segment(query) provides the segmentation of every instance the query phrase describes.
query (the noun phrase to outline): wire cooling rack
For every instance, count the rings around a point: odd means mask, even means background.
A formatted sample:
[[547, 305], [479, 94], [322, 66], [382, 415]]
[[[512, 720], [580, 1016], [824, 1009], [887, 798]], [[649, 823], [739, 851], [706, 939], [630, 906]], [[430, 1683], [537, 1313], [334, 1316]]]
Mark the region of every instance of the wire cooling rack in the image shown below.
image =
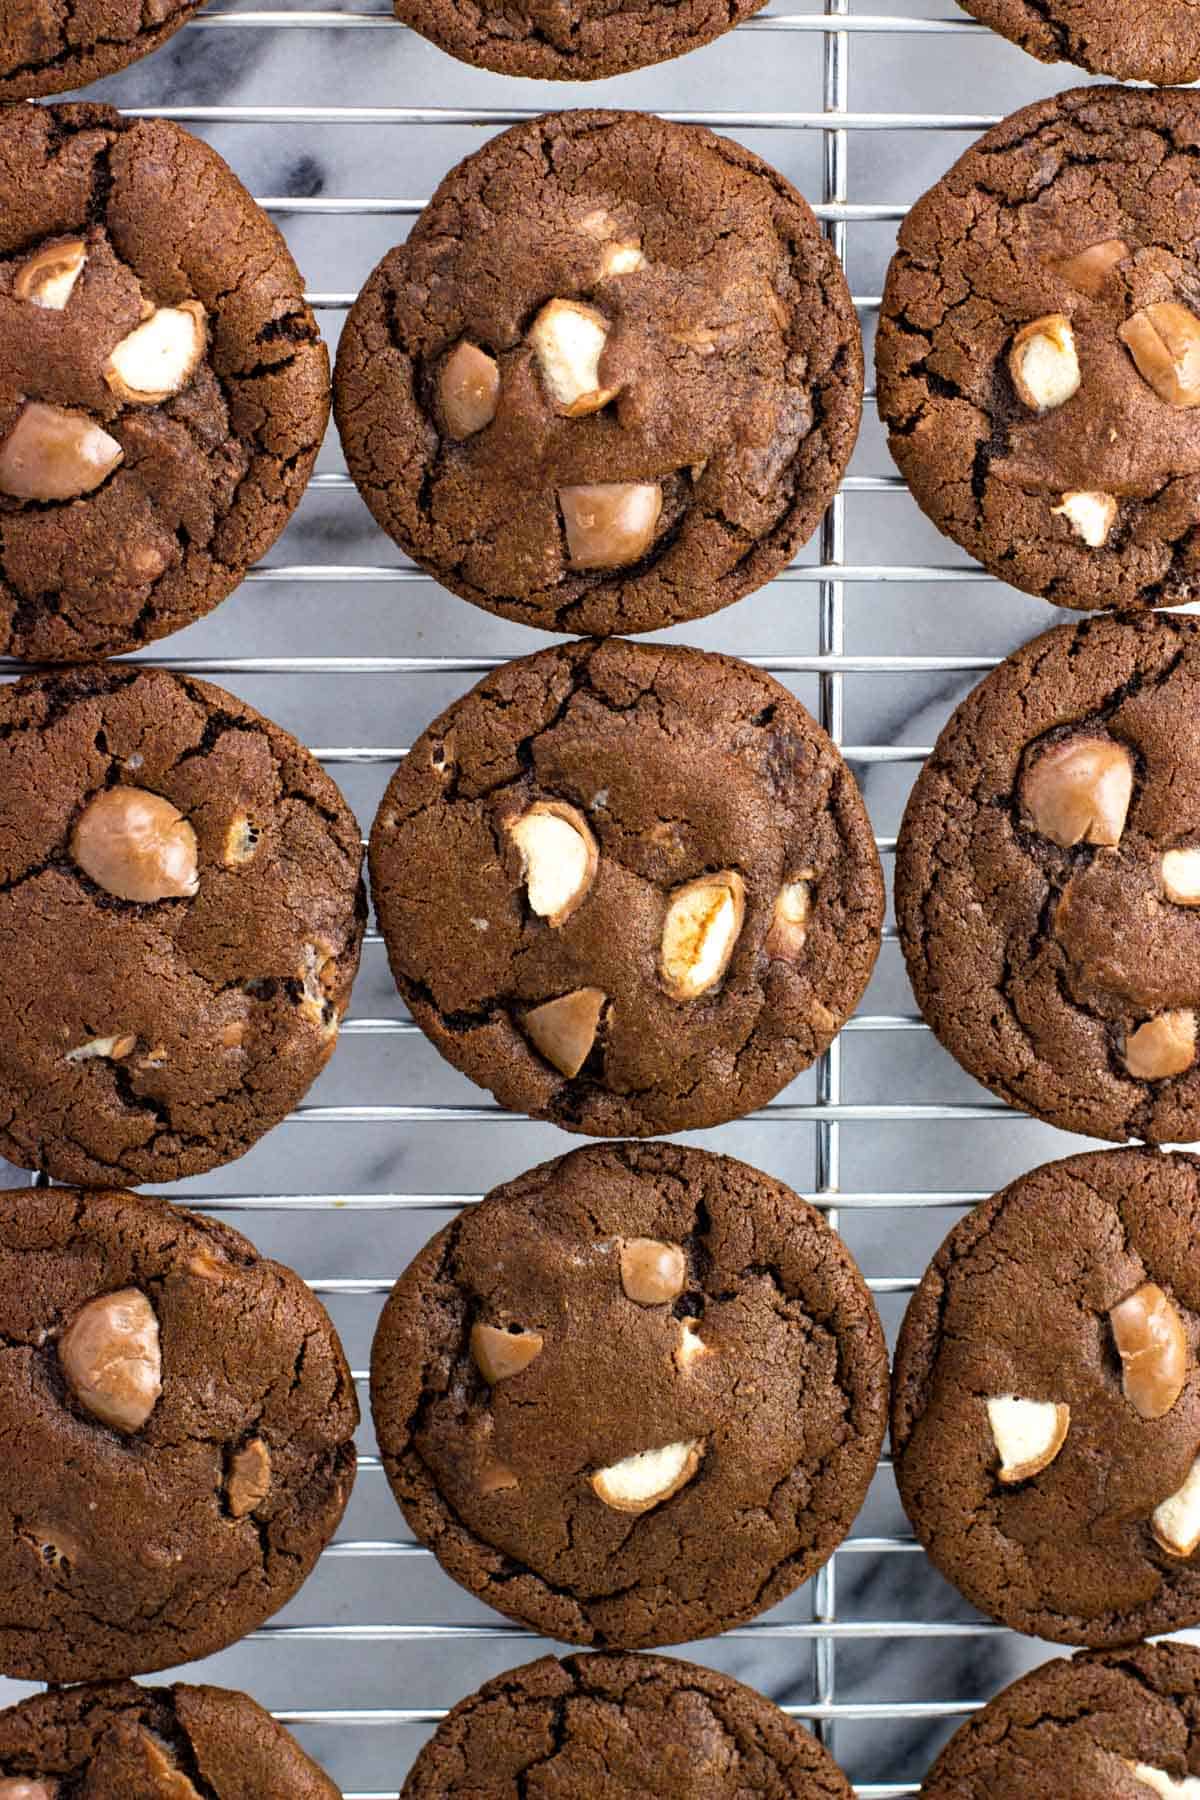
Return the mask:
[[[869, 349], [896, 223], [977, 132], [1010, 110], [1066, 83], [952, 11], [949, 0], [816, 0], [794, 12], [764, 11], [717, 44], [658, 68], [588, 87], [509, 81], [463, 68], [397, 25], [384, 0], [319, 10], [295, 0], [269, 10], [218, 0], [158, 54], [93, 91], [134, 115], [170, 116], [216, 144], [290, 238], [331, 346], [358, 286], [447, 170], [490, 130], [565, 104], [643, 107], [731, 133], [778, 165], [806, 193], [847, 268]], [[335, 1315], [364, 1397], [371, 1333], [390, 1282], [434, 1230], [492, 1185], [580, 1141], [501, 1112], [436, 1057], [402, 1009], [373, 929], [339, 1052], [304, 1105], [240, 1163], [168, 1193], [225, 1217], [301, 1272]], [[1048, 608], [989, 581], [921, 520], [888, 460], [869, 397], [861, 442], [848, 478], [800, 560], [758, 596], [665, 636], [746, 656], [794, 689], [839, 744], [863, 784], [889, 879], [899, 813], [916, 768], [954, 703], [1000, 657], [1054, 619]], [[223, 682], [315, 747], [368, 827], [388, 776], [412, 736], [482, 672], [547, 640], [448, 598], [379, 534], [352, 488], [332, 432], [303, 505], [269, 559], [211, 619], [159, 646], [148, 659]], [[877, 972], [858, 1014], [816, 1067], [753, 1118], [691, 1139], [770, 1169], [823, 1207], [866, 1270], [891, 1336], [918, 1275], [961, 1210], [1033, 1164], [1079, 1145], [996, 1104], [949, 1062], [916, 1015], [890, 923]], [[179, 1675], [245, 1687], [294, 1730], [352, 1800], [394, 1800], [410, 1762], [444, 1710], [484, 1680], [548, 1647], [461, 1592], [407, 1532], [364, 1424], [359, 1480], [340, 1534], [299, 1597], [260, 1633]], [[836, 1556], [806, 1588], [750, 1626], [680, 1652], [749, 1680], [822, 1735], [865, 1797], [909, 1796], [954, 1723], [1048, 1651], [981, 1620], [932, 1572], [903, 1519], [886, 1456], [862, 1516]], [[29, 1690], [0, 1682], [0, 1699]]]

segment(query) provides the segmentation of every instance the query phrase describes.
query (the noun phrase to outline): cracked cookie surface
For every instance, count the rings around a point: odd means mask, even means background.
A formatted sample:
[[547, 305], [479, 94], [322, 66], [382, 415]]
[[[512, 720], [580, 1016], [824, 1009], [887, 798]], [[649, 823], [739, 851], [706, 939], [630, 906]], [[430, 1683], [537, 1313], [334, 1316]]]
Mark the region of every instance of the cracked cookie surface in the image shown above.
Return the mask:
[[1111, 0], [958, 0], [967, 12], [1044, 62], [1069, 61], [1085, 69], [1124, 81], [1143, 81], [1166, 85], [1191, 83], [1200, 75], [1200, 25], [1193, 0], [1126, 0], [1117, 8]]
[[[298, 742], [220, 688], [160, 670], [104, 665], [27, 678], [0, 691], [0, 995], [9, 1024], [0, 1051], [0, 1155], [65, 1181], [139, 1183], [180, 1179], [241, 1155], [297, 1103], [331, 1055], [358, 962], [365, 916], [359, 828], [336, 787]], [[164, 812], [168, 861], [151, 867], [144, 837], [148, 807]], [[183, 843], [183, 879], [168, 856]]]
[[[126, 120], [104, 105], [0, 109], [0, 650], [33, 661], [75, 661], [127, 651], [194, 621], [227, 596], [276, 539], [304, 491], [328, 418], [328, 357], [284, 241], [216, 152], [170, 122]], [[199, 360], [192, 362], [143, 332], [133, 347], [134, 366], [169, 376], [160, 388], [144, 392], [115, 375], [141, 328], [179, 325], [186, 317], [198, 321]], [[36, 270], [67, 252], [74, 258], [56, 284], [38, 285]]]
[[638, 1647], [706, 1637], [752, 1618], [805, 1582], [843, 1540], [864, 1499], [881, 1447], [888, 1392], [886, 1347], [870, 1293], [848, 1251], [818, 1213], [782, 1184], [735, 1160], [665, 1143], [584, 1147], [503, 1185], [436, 1236], [399, 1280], [382, 1316], [372, 1355], [372, 1411], [389, 1481], [409, 1523], [453, 1577], [492, 1605], [557, 1640]]
[[[882, 880], [869, 822], [855, 783], [830, 740], [780, 683], [734, 659], [683, 648], [616, 642], [581, 641], [544, 651], [493, 672], [422, 734], [389, 784], [371, 833], [371, 887], [395, 979], [415, 1018], [444, 1056], [509, 1107], [594, 1136], [646, 1135], [718, 1124], [765, 1103], [824, 1050], [855, 1006], [876, 960], [882, 919]], [[575, 865], [523, 837], [530, 815], [564, 810], [565, 849], [590, 858]], [[671, 957], [671, 924], [686, 914], [689, 888], [714, 902]], [[565, 915], [554, 912], [537, 879], [575, 870]]]
[[[256, 1628], [299, 1590], [341, 1517], [353, 1480], [357, 1403], [349, 1370], [329, 1317], [297, 1274], [260, 1256], [241, 1234], [157, 1199], [118, 1192], [52, 1188], [9, 1192], [0, 1198], [0, 1414], [6, 1450], [0, 1485], [0, 1665], [9, 1676], [58, 1683], [145, 1672], [209, 1654]], [[121, 1324], [135, 1306], [149, 1325], [132, 1345]], [[135, 1354], [152, 1379], [136, 1387], [128, 1373]]]
[[585, 1800], [602, 1792], [630, 1796], [671, 1794], [677, 1800], [731, 1800], [749, 1794], [800, 1800], [850, 1800], [850, 1785], [815, 1738], [762, 1695], [722, 1673], [673, 1659], [596, 1653], [557, 1660], [549, 1655], [490, 1681], [452, 1710], [419, 1756], [402, 1791], [402, 1800], [432, 1800], [435, 1795], [470, 1795], [473, 1800], [503, 1800], [515, 1793]]
[[[509, 130], [450, 172], [403, 244], [384, 257], [352, 309], [339, 343], [334, 410], [351, 474], [381, 527], [451, 592], [518, 622], [565, 633], [645, 632], [709, 613], [764, 585], [784, 567], [815, 528], [850, 458], [861, 410], [862, 356], [858, 326], [840, 265], [800, 194], [758, 157], [713, 133], [633, 113], [586, 111], [550, 115]], [[461, 392], [462, 379], [478, 408], [461, 417]], [[471, 358], [480, 386], [472, 387], [458, 359]], [[603, 500], [627, 508], [614, 528]]]
[[1196, 1790], [1193, 1770], [1200, 1761], [1200, 1652], [1187, 1644], [1161, 1643], [1112, 1652], [1083, 1652], [1071, 1659], [1054, 1659], [1014, 1682], [956, 1732], [930, 1771], [920, 1791], [923, 1800], [1027, 1800], [1031, 1794], [1053, 1793], [1057, 1800], [1147, 1800], [1153, 1794], [1186, 1800]]
[[13, 101], [74, 90], [118, 71], [164, 44], [201, 6], [204, 0], [0, 0], [0, 101]]
[[[1200, 137], [1200, 98], [1194, 93], [1078, 89], [1020, 111], [981, 138], [906, 218], [888, 276], [877, 348], [879, 402], [893, 454], [917, 501], [934, 523], [1002, 581], [1072, 608], [1133, 610], [1191, 600], [1200, 590], [1200, 398], [1195, 351], [1200, 344], [1200, 269], [1194, 256], [1200, 203], [1195, 157]], [[1022, 389], [1014, 359], [1024, 352], [1031, 326], [1037, 339], [1033, 389]]]
[[[1200, 1162], [1192, 1156], [1131, 1149], [1090, 1152], [1038, 1168], [962, 1219], [946, 1240], [915, 1293], [900, 1334], [894, 1365], [891, 1439], [901, 1500], [933, 1563], [972, 1603], [1013, 1629], [1065, 1643], [1112, 1647], [1200, 1622], [1200, 1577], [1190, 1523], [1200, 1496], [1193, 1471], [1200, 1442], [1200, 1288], [1194, 1248], [1200, 1221]], [[1015, 1473], [1008, 1465], [1005, 1434], [988, 1403], [1008, 1397], [1026, 1405], [1067, 1407], [1066, 1432]], [[1158, 1312], [1179, 1335], [1170, 1349], [1160, 1334], [1161, 1380], [1148, 1395], [1128, 1359], [1127, 1302], [1136, 1295], [1161, 1299]]]
[[[1200, 815], [1200, 627], [1190, 618], [1166, 615], [1087, 621], [1055, 628], [1008, 657], [957, 709], [913, 789], [899, 836], [895, 909], [908, 970], [922, 1014], [963, 1067], [1006, 1101], [1067, 1130], [1107, 1139], [1190, 1142], [1200, 1136], [1200, 1069], [1196, 1062], [1196, 1015], [1200, 1002], [1200, 885], [1194, 893], [1187, 874], [1200, 866], [1195, 822]], [[1080, 752], [1110, 760], [1120, 781], [1107, 822], [1057, 819], [1045, 800], [1045, 780]], [[1088, 804], [1106, 804], [1100, 774], [1086, 771]], [[1065, 780], [1054, 799], [1062, 807], [1072, 790]]]
[[35, 1696], [0, 1713], [0, 1778], [32, 1785], [15, 1790], [15, 1800], [66, 1800], [67, 1795], [83, 1794], [90, 1800], [330, 1800], [340, 1800], [339, 1791], [293, 1738], [246, 1694], [222, 1688], [176, 1684], [168, 1688], [150, 1688], [125, 1682], [103, 1682]]

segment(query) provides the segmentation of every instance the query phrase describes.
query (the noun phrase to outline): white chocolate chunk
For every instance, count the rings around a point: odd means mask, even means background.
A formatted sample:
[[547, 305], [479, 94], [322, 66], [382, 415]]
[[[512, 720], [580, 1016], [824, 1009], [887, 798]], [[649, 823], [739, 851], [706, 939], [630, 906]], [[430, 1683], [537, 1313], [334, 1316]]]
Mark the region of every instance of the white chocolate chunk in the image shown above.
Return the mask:
[[1075, 533], [1091, 548], [1101, 548], [1106, 544], [1116, 520], [1119, 505], [1113, 496], [1099, 492], [1071, 492], [1064, 495], [1060, 504], [1050, 509], [1053, 516], [1065, 516]]
[[18, 273], [14, 282], [14, 295], [44, 310], [64, 311], [87, 261], [86, 243], [82, 238], [71, 238], [45, 246], [26, 262]]
[[124, 453], [120, 444], [85, 414], [35, 401], [26, 404], [9, 434], [0, 445], [0, 492], [18, 499], [47, 502], [72, 499], [95, 490], [123, 460]]
[[607, 998], [601, 989], [586, 987], [557, 997], [543, 1003], [526, 1013], [521, 1021], [522, 1030], [542, 1056], [563, 1075], [572, 1080], [578, 1073], [591, 1052], [597, 1033], [601, 1014]]
[[697, 1320], [689, 1317], [680, 1321], [679, 1338], [672, 1357], [681, 1373], [685, 1372], [699, 1359], [710, 1353], [709, 1346], [704, 1343], [700, 1335], [700, 1326]]
[[1187, 906], [1200, 905], [1200, 848], [1187, 848], [1168, 851], [1162, 857], [1161, 869], [1165, 892], [1168, 898], [1178, 904]]
[[207, 338], [206, 313], [200, 302], [188, 301], [177, 307], [161, 307], [112, 349], [104, 370], [105, 380], [117, 397], [129, 403], [156, 404], [181, 391], [191, 379], [203, 355]]
[[1032, 1401], [1009, 1394], [987, 1400], [987, 1413], [992, 1435], [1000, 1460], [999, 1479], [1006, 1485], [1028, 1480], [1049, 1466], [1061, 1450], [1069, 1431], [1070, 1409], [1063, 1403]]
[[1168, 1079], [1186, 1072], [1196, 1061], [1196, 1014], [1188, 1009], [1167, 1011], [1148, 1020], [1125, 1037], [1124, 1054], [1127, 1070], [1136, 1078], [1146, 1080]]
[[692, 1477], [698, 1468], [703, 1448], [703, 1440], [691, 1440], [638, 1452], [594, 1474], [591, 1479], [594, 1491], [605, 1504], [619, 1511], [641, 1513], [661, 1503], [679, 1491]]
[[90, 1040], [67, 1052], [63, 1060], [69, 1064], [74, 1064], [97, 1058], [111, 1058], [118, 1060], [130, 1054], [138, 1042], [134, 1035], [123, 1034]]
[[553, 299], [541, 309], [529, 333], [546, 388], [556, 405], [570, 417], [598, 411], [616, 396], [617, 389], [600, 387], [599, 362], [608, 338], [609, 326], [603, 314], [588, 304], [571, 300]]
[[558, 499], [563, 518], [570, 566], [575, 569], [601, 569], [625, 567], [639, 560], [651, 547], [662, 509], [662, 490], [658, 483], [617, 482], [585, 484], [558, 489]]
[[1137, 1780], [1165, 1800], [1200, 1800], [1200, 1778], [1188, 1776], [1179, 1782], [1160, 1770], [1149, 1765], [1127, 1761], [1127, 1766]]
[[438, 383], [439, 398], [445, 423], [452, 437], [461, 440], [474, 435], [492, 421], [497, 410], [500, 388], [500, 372], [497, 360], [464, 338], [459, 342], [443, 364]]
[[1189, 1558], [1200, 1544], [1200, 1457], [1193, 1464], [1181, 1488], [1158, 1505], [1151, 1516], [1151, 1528], [1156, 1541], [1168, 1554], [1181, 1558]]
[[1074, 335], [1070, 322], [1064, 314], [1050, 314], [1031, 322], [1017, 333], [1010, 352], [1009, 367], [1018, 396], [1024, 405], [1035, 411], [1044, 412], [1061, 406], [1080, 389], [1081, 375]]
[[667, 989], [676, 999], [691, 1000], [711, 989], [724, 975], [744, 922], [744, 883], [737, 871], [725, 871], [717, 875], [701, 877], [674, 891], [664, 921], [660, 952], [660, 970]]
[[645, 266], [646, 259], [639, 245], [633, 242], [606, 244], [601, 252], [600, 271], [602, 278], [609, 278], [636, 272]]
[[521, 855], [529, 907], [540, 917], [547, 918], [553, 927], [560, 926], [573, 914], [591, 887], [598, 865], [598, 846], [583, 816], [574, 808], [558, 802], [537, 802], [507, 827]]
[[765, 947], [770, 955], [786, 959], [797, 957], [803, 949], [808, 936], [808, 923], [812, 909], [812, 890], [810, 884], [816, 873], [812, 868], [805, 868], [782, 886], [777, 896]]

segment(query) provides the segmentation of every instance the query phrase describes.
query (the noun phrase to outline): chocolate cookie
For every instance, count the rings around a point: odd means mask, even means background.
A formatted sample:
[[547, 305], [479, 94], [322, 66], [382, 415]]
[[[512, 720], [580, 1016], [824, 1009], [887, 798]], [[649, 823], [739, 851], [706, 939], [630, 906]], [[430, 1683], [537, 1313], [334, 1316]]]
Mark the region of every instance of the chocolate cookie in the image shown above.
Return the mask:
[[1018, 1680], [960, 1728], [935, 1763], [920, 1791], [924, 1800], [1027, 1800], [1034, 1794], [1052, 1794], [1059, 1800], [1148, 1800], [1151, 1795], [1189, 1800], [1200, 1786], [1192, 1771], [1200, 1767], [1200, 1651], [1179, 1643], [1162, 1643], [1106, 1653], [1084, 1652], [1074, 1658], [1053, 1660]]
[[0, 1041], [0, 1156], [83, 1184], [174, 1180], [241, 1155], [296, 1104], [332, 1053], [358, 961], [365, 914], [359, 828], [334, 784], [296, 740], [218, 687], [137, 665], [102, 665], [29, 678], [0, 690], [0, 998], [7, 1025]]
[[942, 1042], [967, 1070], [1004, 1099], [1062, 1128], [1114, 1140], [1189, 1141], [1200, 1136], [1200, 1069], [1197, 1065], [1196, 1014], [1200, 1001], [1200, 626], [1195, 619], [1167, 616], [1096, 620], [1053, 629], [1008, 658], [959, 706], [913, 790], [901, 829], [896, 870], [897, 920], [917, 1000]]
[[393, 0], [397, 16], [443, 50], [473, 66], [515, 76], [578, 81], [613, 76], [673, 58], [712, 41], [758, 11], [766, 0], [687, 0], [682, 6], [670, 0], [639, 0], [639, 4], [616, 7], [608, 0], [523, 0], [507, 6], [496, 0], [486, 5], [464, 4], [464, 0]]
[[[917, 501], [937, 526], [1003, 581], [1075, 609], [1139, 609], [1190, 600], [1200, 593], [1200, 263], [1196, 251], [1200, 201], [1193, 149], [1200, 136], [1200, 94], [1091, 88], [1078, 90], [1027, 107], [981, 138], [906, 218], [886, 284], [878, 346], [878, 393], [892, 452]], [[1107, 6], [1115, 30], [1130, 40], [1125, 8]]]
[[[548, 115], [499, 135], [449, 174], [403, 244], [384, 257], [352, 309], [339, 342], [334, 405], [350, 472], [381, 527], [444, 586], [488, 611], [561, 633], [645, 632], [713, 612], [773, 579], [812, 533], [835, 490], [854, 446], [862, 402], [859, 330], [841, 268], [801, 195], [756, 155], [710, 132], [635, 113], [584, 111]], [[638, 37], [623, 13], [612, 18], [627, 43]]]
[[895, 1358], [891, 1439], [901, 1500], [935, 1565], [976, 1605], [1012, 1628], [1060, 1642], [1106, 1647], [1200, 1623], [1200, 1369], [1200, 1274], [1194, 1249], [1200, 1225], [1200, 1158], [1135, 1149], [1088, 1153], [1038, 1168], [962, 1219], [945, 1241], [908, 1307]]
[[402, 1791], [402, 1800], [439, 1800], [440, 1796], [469, 1795], [472, 1800], [505, 1800], [512, 1794], [590, 1800], [600, 1794], [671, 1796], [674, 1800], [741, 1800], [748, 1795], [800, 1800], [850, 1800], [850, 1785], [817, 1740], [760, 1694], [724, 1674], [679, 1660], [595, 1653], [558, 1660], [548, 1656], [497, 1677], [454, 1707], [416, 1760]]
[[198, 11], [204, 0], [0, 0], [0, 102], [74, 90], [119, 70], [159, 47]]
[[501, 1611], [560, 1641], [641, 1647], [704, 1637], [744, 1622], [787, 1596], [825, 1562], [850, 1529], [876, 1467], [885, 1423], [888, 1371], [882, 1332], [867, 1286], [840, 1238], [791, 1189], [736, 1160], [670, 1144], [624, 1144], [583, 1148], [505, 1184], [438, 1234], [399, 1280], [381, 1318], [372, 1354], [372, 1410], [385, 1469], [407, 1520], [452, 1577]]
[[217, 1651], [260, 1625], [296, 1594], [338, 1524], [353, 1482], [358, 1408], [350, 1373], [330, 1319], [297, 1274], [264, 1258], [237, 1232], [157, 1199], [118, 1192], [46, 1188], [0, 1194], [0, 1418], [6, 1450], [0, 1477], [0, 1673], [54, 1683], [151, 1671]]
[[1045, 62], [1068, 61], [1088, 70], [1127, 81], [1144, 81], [1168, 85], [1189, 83], [1200, 76], [1200, 26], [1192, 0], [1157, 0], [1147, 8], [1114, 5], [1114, 0], [958, 0], [967, 12]]
[[123, 120], [110, 106], [0, 108], [0, 651], [38, 661], [71, 661], [126, 651], [195, 621], [225, 597], [278, 536], [304, 490], [328, 417], [328, 359], [285, 242], [217, 154], [171, 122]]
[[246, 1694], [214, 1687], [176, 1684], [169, 1688], [147, 1688], [124, 1682], [105, 1682], [34, 1696], [0, 1714], [0, 1800], [63, 1800], [77, 1794], [96, 1800], [232, 1800], [340, 1800], [339, 1790], [303, 1752], [297, 1742]]
[[415, 1018], [444, 1056], [507, 1106], [596, 1137], [710, 1127], [764, 1104], [827, 1047], [861, 996], [879, 948], [883, 898], [878, 860], [862, 799], [836, 749], [795, 698], [770, 677], [727, 656], [619, 641], [562, 644], [493, 672], [422, 734], [389, 784], [370, 836], [372, 890], [394, 977]]

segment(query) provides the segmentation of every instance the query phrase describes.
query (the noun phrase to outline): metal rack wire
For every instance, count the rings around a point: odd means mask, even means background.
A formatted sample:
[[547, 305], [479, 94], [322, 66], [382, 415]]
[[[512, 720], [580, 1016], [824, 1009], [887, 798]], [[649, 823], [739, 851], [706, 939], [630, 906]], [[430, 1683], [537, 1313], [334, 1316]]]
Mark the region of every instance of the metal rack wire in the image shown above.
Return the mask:
[[[994, 653], [870, 653], [848, 647], [847, 587], [903, 583], [933, 591], [985, 579], [976, 568], [948, 562], [848, 561], [848, 505], [904, 496], [900, 478], [883, 470], [848, 476], [822, 523], [815, 559], [787, 570], [779, 581], [815, 591], [816, 650], [760, 645], [745, 658], [784, 678], [812, 682], [820, 720], [860, 776], [895, 765], [911, 774], [929, 751], [923, 746], [847, 742], [848, 678], [969, 683], [995, 664]], [[851, 110], [851, 45], [886, 35], [900, 41], [992, 40], [964, 15], [927, 18], [851, 12], [852, 0], [813, 0], [823, 11], [764, 11], [738, 32], [810, 37], [820, 62], [820, 106], [812, 110], [683, 110], [663, 115], [732, 132], [820, 133], [822, 156], [817, 215], [843, 262], [852, 227], [893, 226], [907, 211], [904, 201], [852, 201], [851, 145], [859, 132], [973, 133], [994, 122], [996, 113]], [[926, 1028], [902, 998], [886, 1009], [864, 1008], [820, 1061], [803, 1096], [780, 1098], [752, 1118], [752, 1127], [804, 1127], [812, 1166], [794, 1182], [842, 1228], [886, 1216], [933, 1217], [938, 1228], [985, 1194], [980, 1188], [842, 1183], [853, 1133], [904, 1125], [986, 1126], [1018, 1117], [973, 1089], [912, 1103], [898, 1098], [853, 1098], [845, 1076], [847, 1047], [885, 1034], [902, 1047], [928, 1042]], [[863, 1698], [859, 1681], [848, 1694], [839, 1659], [863, 1643], [992, 1639], [999, 1629], [970, 1615], [916, 1609], [911, 1616], [846, 1616], [845, 1571], [924, 1562], [918, 1547], [901, 1527], [858, 1527], [811, 1584], [807, 1617], [773, 1614], [721, 1639], [740, 1645], [786, 1644], [811, 1649], [811, 1694], [786, 1706], [839, 1750], [833, 1734], [854, 1721], [898, 1731], [969, 1714], [978, 1697]], [[309, 1231], [341, 1218], [340, 1246], [355, 1272], [303, 1272], [332, 1309], [351, 1302], [367, 1309], [354, 1360], [364, 1361], [369, 1326], [398, 1269], [377, 1246], [387, 1221], [410, 1220], [419, 1242], [440, 1215], [477, 1201], [480, 1191], [433, 1191], [419, 1163], [413, 1180], [364, 1181], [351, 1191], [300, 1192], [192, 1183], [180, 1197], [234, 1220], [253, 1237], [277, 1225], [300, 1267]], [[340, 1614], [293, 1623], [293, 1609], [249, 1640], [256, 1667], [285, 1650], [336, 1658], [359, 1644], [389, 1655], [439, 1646], [459, 1655], [493, 1641], [504, 1646], [507, 1666], [534, 1655], [534, 1639], [495, 1615], [451, 1623], [407, 1615], [412, 1575], [434, 1574], [429, 1553], [402, 1535], [403, 1520], [372, 1499], [385, 1486], [379, 1458], [367, 1450], [358, 1477], [384, 1535], [352, 1535], [354, 1512], [313, 1582], [366, 1565], [386, 1590], [391, 1615], [383, 1623]], [[301, 654], [245, 653], [240, 647], [196, 656], [165, 644], [154, 662], [237, 683], [261, 677], [324, 681], [365, 678], [457, 679], [459, 689], [506, 657], [487, 651], [325, 655], [328, 643], [312, 641]], [[123, 108], [131, 116], [165, 116], [202, 130], [230, 126], [319, 126], [353, 131], [370, 125], [502, 127], [560, 102], [547, 87], [539, 107], [170, 103]], [[478, 1131], [484, 1144], [503, 1145], [520, 1122], [480, 1097], [422, 1098], [310, 1098], [275, 1137], [306, 1127], [389, 1127], [417, 1144], [424, 1126]], [[277, 1704], [276, 1715], [307, 1737], [351, 1800], [395, 1800], [396, 1785], [348, 1786], [336, 1751], [345, 1734], [410, 1727], [412, 1748], [445, 1711], [441, 1705]], [[246, 8], [241, 0], [216, 0], [180, 37], [311, 32], [319, 43], [345, 32], [402, 33], [385, 0], [343, 10]], [[358, 584], [409, 584], [427, 579], [374, 534], [382, 561], [291, 561], [285, 541], [249, 583], [336, 584], [352, 607]], [[385, 985], [355, 1000], [339, 1057], [421, 1051], [419, 1033]], [[259, 203], [278, 218], [413, 217], [423, 198], [261, 194]], [[318, 745], [316, 752], [339, 779], [359, 769], [381, 775], [405, 753], [403, 744], [366, 742]], [[913, 1782], [896, 1781], [884, 1747], [857, 1760], [858, 1795], [880, 1800], [917, 1793]], [[875, 1274], [870, 1283], [882, 1302], [902, 1303], [925, 1257], [914, 1252], [903, 1272]], [[312, 477], [313, 499], [358, 505], [340, 466]], [[352, 302], [353, 292], [316, 290], [308, 297], [331, 325]], [[491, 1185], [494, 1153], [483, 1151], [470, 1180], [480, 1190]], [[855, 301], [866, 327], [879, 307], [878, 295], [858, 294]], [[445, 1696], [450, 1703], [475, 1684], [466, 1677]], [[876, 840], [886, 858], [896, 842], [883, 830]], [[448, 1580], [433, 1603], [451, 1612]], [[367, 955], [379, 956], [379, 934], [370, 932]], [[558, 1137], [541, 1155], [570, 1146]], [[442, 61], [450, 85], [457, 65]], [[395, 1664], [402, 1682], [413, 1665]]]

